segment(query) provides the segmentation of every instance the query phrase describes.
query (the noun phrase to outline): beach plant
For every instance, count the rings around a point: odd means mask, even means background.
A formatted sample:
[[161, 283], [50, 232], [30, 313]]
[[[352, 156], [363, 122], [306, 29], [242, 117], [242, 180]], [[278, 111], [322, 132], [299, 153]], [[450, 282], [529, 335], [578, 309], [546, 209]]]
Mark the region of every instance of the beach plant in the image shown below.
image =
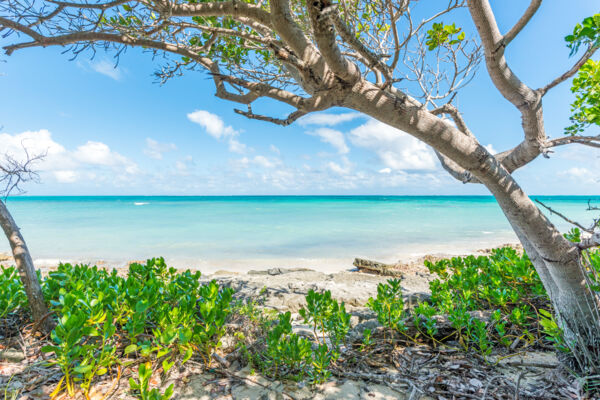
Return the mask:
[[27, 307], [27, 298], [22, 284], [19, 277], [17, 269], [14, 267], [8, 267], [0, 266], [0, 318], [3, 318], [11, 313], [17, 312]]
[[303, 318], [305, 323], [312, 325], [315, 336], [321, 339], [322, 344], [326, 344], [325, 337], [327, 336], [334, 347], [338, 348], [345, 338], [348, 333], [350, 326], [350, 314], [346, 312], [344, 303], [340, 303], [336, 300], [332, 299], [331, 292], [328, 290], [321, 293], [315, 291], [311, 289], [306, 296], [306, 306], [299, 309], [299, 313]]
[[[83, 265], [60, 264], [56, 271], [50, 272], [43, 283], [43, 289], [53, 311], [59, 316], [57, 325], [51, 334], [51, 344], [41, 350], [55, 355], [47, 361], [61, 368], [63, 377], [53, 394], [57, 395], [64, 389], [71, 396], [80, 388], [87, 395], [96, 377], [117, 372], [117, 378], [122, 369], [131, 363], [125, 359], [132, 356], [141, 357], [145, 364], [150, 363], [150, 371], [159, 369], [164, 379], [175, 364], [183, 365], [196, 353], [208, 366], [225, 332], [225, 324], [231, 314], [233, 289], [222, 288], [214, 281], [201, 285], [199, 272], [180, 272], [167, 266], [163, 258], [149, 259], [145, 264], [131, 263], [126, 277], [119, 275], [114, 269], [110, 272], [100, 268]], [[145, 366], [137, 382], [141, 390], [149, 370]], [[146, 398], [158, 398], [158, 392], [140, 390]]]
[[407, 316], [404, 309], [404, 303], [402, 295], [401, 281], [398, 279], [391, 279], [384, 283], [378, 284], [377, 291], [377, 297], [368, 299], [367, 307], [374, 311], [380, 324], [387, 328], [401, 332], [406, 332], [406, 327], [405, 320]]
[[129, 378], [130, 389], [137, 394], [137, 398], [141, 400], [168, 400], [173, 396], [174, 388], [174, 384], [172, 384], [166, 389], [164, 393], [160, 393], [158, 388], [149, 389], [151, 379], [153, 372], [152, 366], [150, 362], [139, 364], [138, 371], [138, 376], [137, 380], [132, 377]]

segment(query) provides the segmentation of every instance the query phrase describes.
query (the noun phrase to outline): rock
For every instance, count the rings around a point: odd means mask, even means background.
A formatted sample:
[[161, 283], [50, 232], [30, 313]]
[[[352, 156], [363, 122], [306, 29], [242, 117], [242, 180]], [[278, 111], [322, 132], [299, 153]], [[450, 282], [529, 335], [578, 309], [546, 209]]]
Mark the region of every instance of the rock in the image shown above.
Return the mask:
[[268, 272], [263, 270], [250, 270], [246, 273], [249, 275], [268, 275]]
[[268, 269], [267, 272], [268, 274], [273, 276], [276, 275], [280, 275], [284, 273], [280, 268], [270, 268], [272, 269]]
[[363, 337], [363, 333], [366, 329], [370, 329], [373, 333], [380, 325], [376, 318], [364, 321], [358, 324], [353, 328], [350, 331], [348, 335], [350, 341], [362, 341]]
[[15, 349], [10, 348], [0, 351], [0, 360], [8, 362], [17, 363], [22, 362], [25, 358], [25, 356], [23, 352]]

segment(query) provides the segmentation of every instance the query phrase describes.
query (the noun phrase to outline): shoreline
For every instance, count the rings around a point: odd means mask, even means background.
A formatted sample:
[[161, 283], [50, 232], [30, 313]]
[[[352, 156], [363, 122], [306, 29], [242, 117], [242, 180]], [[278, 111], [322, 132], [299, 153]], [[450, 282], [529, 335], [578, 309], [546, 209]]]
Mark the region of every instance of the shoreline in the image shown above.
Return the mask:
[[[472, 246], [456, 246], [447, 244], [427, 245], [422, 245], [413, 252], [398, 253], [392, 256], [384, 256], [378, 257], [358, 252], [347, 257], [333, 257], [329, 258], [321, 257], [308, 258], [302, 257], [272, 257], [236, 259], [223, 258], [217, 259], [206, 259], [179, 257], [164, 257], [168, 265], [183, 270], [188, 269], [201, 272], [205, 275], [228, 273], [232, 275], [246, 274], [250, 271], [264, 271], [275, 268], [287, 269], [302, 268], [327, 273], [335, 273], [354, 270], [353, 262], [355, 258], [362, 258], [389, 264], [411, 265], [422, 261], [425, 257], [444, 258], [472, 255], [483, 255], [490, 249], [506, 246], [521, 246], [517, 241], [501, 241], [497, 242], [481, 241]], [[77, 256], [57, 258], [39, 257], [33, 256], [34, 266], [43, 271], [54, 269], [61, 263], [96, 265], [103, 268], [120, 270], [125, 269], [133, 262], [144, 262], [151, 257], [127, 258], [110, 258]], [[0, 265], [13, 262], [12, 255], [4, 251], [0, 256]]]

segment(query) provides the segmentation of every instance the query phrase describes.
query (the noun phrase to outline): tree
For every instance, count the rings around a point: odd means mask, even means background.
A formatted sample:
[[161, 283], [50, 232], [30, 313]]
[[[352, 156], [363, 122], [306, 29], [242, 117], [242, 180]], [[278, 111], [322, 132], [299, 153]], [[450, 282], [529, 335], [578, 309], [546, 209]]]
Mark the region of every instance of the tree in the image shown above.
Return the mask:
[[[247, 117], [287, 126], [305, 114], [337, 106], [355, 110], [408, 133], [433, 147], [445, 170], [460, 181], [485, 185], [494, 196], [534, 264], [552, 301], [567, 338], [580, 343], [572, 348], [578, 359], [600, 344], [600, 331], [597, 326], [598, 306], [594, 295], [585, 283], [585, 269], [582, 265], [582, 251], [600, 244], [600, 237], [594, 234], [577, 245], [568, 241], [534, 204], [514, 179], [512, 173], [540, 156], [547, 156], [552, 147], [575, 143], [600, 147], [600, 137], [580, 135], [577, 129], [572, 136], [549, 139], [544, 128], [543, 98], [548, 91], [575, 75], [600, 47], [600, 25], [598, 17], [587, 19], [566, 39], [575, 53], [583, 46], [585, 51], [569, 70], [543, 87], [535, 89], [527, 86], [510, 68], [504, 51], [535, 15], [542, 0], [532, 0], [523, 15], [507, 33], [501, 33], [489, 0], [450, 0], [420, 23], [414, 17], [415, 0], [340, 1], [337, 5], [328, 0], [299, 1], [295, 0], [235, 0], [213, 1], [183, 0], [83, 0], [71, 2], [55, 0], [4, 0], [0, 6], [0, 25], [8, 35], [14, 32], [15, 42], [4, 47], [8, 55], [17, 50], [33, 47], [62, 46], [76, 54], [101, 48], [115, 51], [118, 57], [126, 47], [140, 47], [154, 53], [172, 55], [158, 75], [163, 81], [188, 70], [205, 69], [214, 81], [217, 97], [246, 105], [247, 109], [234, 111]], [[522, 113], [523, 141], [511, 149], [492, 155], [481, 145], [453, 103], [458, 90], [470, 81], [482, 55], [495, 88]], [[461, 7], [467, 7], [477, 29], [478, 41], [468, 39], [459, 26], [443, 24], [442, 19]], [[251, 106], [262, 97], [288, 104], [294, 110], [285, 118], [256, 114]], [[598, 359], [584, 362], [584, 368], [598, 372]], [[594, 120], [582, 117], [575, 120], [585, 124]]]
[[9, 242], [18, 271], [26, 293], [34, 324], [34, 329], [49, 332], [53, 327], [52, 321], [49, 317], [49, 311], [44, 299], [41, 286], [28, 248], [19, 228], [5, 204], [6, 199], [13, 191], [20, 191], [20, 184], [28, 181], [37, 179], [37, 173], [31, 168], [35, 162], [44, 158], [43, 154], [31, 156], [24, 146], [25, 159], [21, 161], [6, 153], [0, 165], [0, 185], [3, 185], [0, 194], [3, 198], [0, 202], [0, 225]]

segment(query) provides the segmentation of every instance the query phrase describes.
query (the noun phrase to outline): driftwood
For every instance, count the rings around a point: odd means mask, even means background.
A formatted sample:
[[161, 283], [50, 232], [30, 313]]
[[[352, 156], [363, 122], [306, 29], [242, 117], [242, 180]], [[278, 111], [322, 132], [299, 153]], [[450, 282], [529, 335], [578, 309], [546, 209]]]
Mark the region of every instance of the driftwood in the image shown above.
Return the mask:
[[357, 258], [355, 258], [353, 265], [361, 272], [379, 275], [386, 276], [390, 276], [402, 278], [402, 273], [398, 269], [396, 264], [387, 264], [369, 260]]

